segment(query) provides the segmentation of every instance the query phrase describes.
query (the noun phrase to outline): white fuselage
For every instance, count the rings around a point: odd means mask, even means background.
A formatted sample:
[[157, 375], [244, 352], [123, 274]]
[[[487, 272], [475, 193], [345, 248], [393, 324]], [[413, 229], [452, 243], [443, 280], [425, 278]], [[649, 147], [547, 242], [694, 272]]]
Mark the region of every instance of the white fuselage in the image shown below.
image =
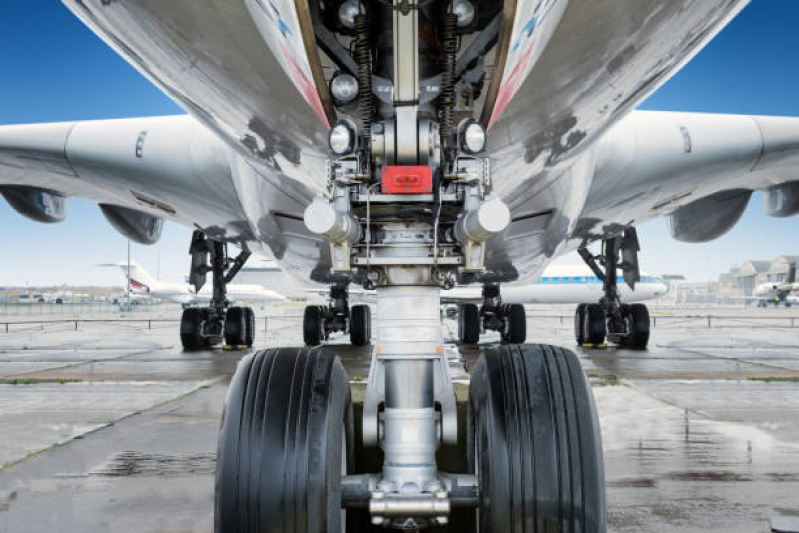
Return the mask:
[[[146, 294], [150, 296], [180, 303], [209, 303], [213, 295], [213, 285], [207, 284], [196, 293], [191, 285], [178, 283], [151, 283], [148, 290], [132, 287], [132, 292], [139, 294]], [[276, 292], [259, 285], [231, 284], [227, 286], [228, 300], [237, 301], [279, 302], [285, 301], [285, 297]]]
[[[532, 284], [513, 286], [501, 286], [502, 303], [539, 304], [564, 304], [597, 303], [603, 295], [603, 284], [588, 268], [578, 267], [551, 267], [546, 270], [539, 280]], [[619, 275], [618, 282], [619, 293], [623, 302], [636, 302], [655, 299], [665, 296], [668, 292], [668, 286], [658, 278], [643, 273], [641, 279], [635, 286], [635, 290], [631, 290]], [[449, 291], [442, 291], [442, 299], [451, 302], [482, 302], [481, 287], [477, 286], [457, 287]]]

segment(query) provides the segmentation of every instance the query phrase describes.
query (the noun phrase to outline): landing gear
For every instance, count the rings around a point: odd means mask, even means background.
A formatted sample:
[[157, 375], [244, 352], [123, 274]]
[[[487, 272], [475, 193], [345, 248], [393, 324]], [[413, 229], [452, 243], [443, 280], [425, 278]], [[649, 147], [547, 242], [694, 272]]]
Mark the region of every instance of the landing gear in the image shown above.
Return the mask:
[[[577, 251], [603, 284], [603, 296], [597, 304], [580, 304], [575, 313], [575, 337], [578, 345], [588, 344], [596, 346], [605, 343], [605, 338], [621, 346], [636, 349], [645, 349], [648, 343], [650, 327], [649, 314], [645, 304], [622, 304], [618, 292], [618, 270], [622, 269], [624, 281], [634, 290], [635, 284], [640, 278], [637, 256], [639, 245], [635, 229], [629, 228], [622, 232], [621, 236], [612, 237], [603, 241], [601, 255], [594, 256], [583, 246]], [[604, 271], [599, 265], [604, 265]], [[618, 261], [621, 253], [622, 260]]]
[[562, 348], [542, 345], [511, 345], [491, 348], [481, 356], [475, 368], [470, 385], [467, 447], [470, 471], [476, 475], [480, 488], [478, 526], [480, 531], [604, 531], [606, 526], [604, 477], [600, 431], [591, 391], [575, 354]]
[[[321, 344], [332, 332], [348, 332], [354, 345], [369, 342], [369, 310], [348, 305], [346, 287], [354, 281], [375, 292], [376, 306], [374, 347], [365, 391], [356, 449], [382, 449], [382, 464], [362, 465], [356, 474], [349, 471], [350, 429], [346, 376], [326, 349], [276, 349], [245, 359], [235, 375], [223, 421], [217, 470], [216, 531], [323, 532], [350, 528], [352, 519], [366, 518], [375, 527], [414, 531], [448, 525], [461, 532], [474, 524], [454, 524], [465, 515], [478, 517], [482, 531], [605, 531], [604, 493], [599, 429], [589, 390], [575, 354], [557, 348], [519, 345], [526, 336], [524, 307], [502, 303], [498, 284], [515, 277], [492, 252], [489, 239], [507, 231], [512, 222], [510, 209], [500, 197], [492, 195], [491, 163], [485, 155], [488, 131], [477, 118], [473, 102], [483, 88], [483, 54], [498, 40], [499, 24], [486, 25], [467, 48], [470, 79], [461, 71], [457, 56], [463, 28], [451, 2], [429, 4], [415, 0], [355, 2], [342, 11], [353, 56], [341, 64], [357, 67], [357, 96], [343, 91], [353, 83], [331, 84], [331, 92], [348, 98], [340, 119], [330, 130], [325, 194], [315, 198], [302, 215], [306, 230], [328, 242], [314, 274], [331, 284], [332, 305], [307, 307], [303, 327], [307, 344]], [[505, 343], [484, 355], [471, 387], [469, 446], [458, 426], [458, 408], [440, 321], [441, 291], [460, 281], [484, 284], [482, 306], [463, 306], [459, 332], [465, 342], [478, 342], [481, 330], [497, 330]], [[447, 473], [437, 459], [441, 448], [468, 450], [471, 473]], [[485, 10], [472, 23], [500, 19]], [[420, 73], [441, 75], [436, 85], [420, 78]], [[348, 48], [335, 46], [341, 56]]]
[[[231, 307], [226, 295], [228, 286], [252, 253], [244, 249], [235, 259], [227, 257], [227, 244], [208, 239], [202, 231], [195, 229], [190, 249], [192, 259], [190, 281], [198, 293], [205, 283], [209, 270], [213, 275], [213, 295], [209, 307], [186, 307], [183, 312], [180, 330], [181, 341], [184, 349], [191, 350], [207, 348], [223, 341], [229, 346], [239, 348], [253, 346], [255, 327], [253, 310], [248, 307]], [[211, 264], [207, 265], [210, 254]]]
[[460, 309], [459, 326], [459, 340], [466, 344], [478, 344], [481, 330], [491, 330], [498, 331], [503, 342], [517, 344], [523, 343], [526, 339], [526, 313], [522, 304], [502, 304], [499, 284], [486, 284], [483, 289], [483, 304], [478, 311], [477, 304], [462, 304]]
[[303, 336], [305, 344], [309, 346], [316, 346], [327, 340], [332, 332], [349, 332], [351, 344], [355, 346], [364, 346], [369, 343], [371, 336], [371, 312], [368, 305], [357, 305], [350, 307], [348, 303], [348, 295], [346, 287], [332, 287], [330, 294], [331, 304], [327, 306], [309, 306], [305, 308], [303, 323]]
[[353, 459], [353, 430], [349, 383], [340, 361], [326, 349], [279, 348], [256, 352], [242, 360], [233, 378], [228, 394], [219, 435], [216, 477], [215, 532], [285, 531], [315, 533], [325, 531], [346, 531], [346, 511], [341, 509], [341, 480], [350, 471]]

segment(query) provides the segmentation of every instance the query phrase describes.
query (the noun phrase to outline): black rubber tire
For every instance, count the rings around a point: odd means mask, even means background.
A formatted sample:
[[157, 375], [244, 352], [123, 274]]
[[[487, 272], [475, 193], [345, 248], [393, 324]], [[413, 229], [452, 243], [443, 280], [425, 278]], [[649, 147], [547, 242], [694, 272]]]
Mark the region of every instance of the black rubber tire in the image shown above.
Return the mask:
[[626, 339], [625, 346], [636, 349], [645, 349], [648, 343], [650, 335], [650, 319], [647, 307], [642, 303], [628, 305], [626, 311], [626, 318], [628, 326], [628, 335]]
[[353, 346], [365, 346], [369, 344], [371, 337], [371, 311], [369, 305], [356, 305], [351, 307], [350, 312], [350, 341]]
[[[336, 532], [341, 531], [341, 472], [350, 473], [353, 460], [353, 420], [348, 378], [338, 358], [325, 348], [275, 348], [248, 355], [239, 364], [229, 389], [219, 433], [215, 490], [215, 532], [220, 533], [301, 532], [305, 533]], [[347, 464], [342, 467], [342, 446]]]
[[506, 330], [502, 332], [502, 340], [508, 343], [517, 344], [521, 344], [525, 342], [526, 338], [526, 313], [523, 304], [509, 304], [504, 306], [504, 312], [506, 320]]
[[311, 346], [317, 346], [321, 344], [323, 339], [322, 328], [323, 327], [322, 320], [323, 315], [321, 306], [307, 306], [304, 311], [303, 328], [303, 338], [306, 345]]
[[245, 308], [237, 307], [231, 307], [226, 311], [224, 329], [225, 344], [234, 347], [246, 345], [247, 321]]
[[255, 327], [256, 329], [254, 310], [250, 307], [244, 307], [245, 319], [245, 346], [252, 347], [254, 343], [255, 333]]
[[606, 532], [606, 513], [604, 471], [600, 429], [591, 391], [575, 353], [562, 348], [542, 345], [500, 345], [486, 350], [479, 359], [471, 379], [468, 410], [467, 449], [470, 472], [476, 473], [480, 484], [479, 531], [530, 533], [539, 531]]
[[584, 343], [599, 345], [604, 343], [607, 333], [607, 326], [605, 312], [601, 305], [597, 304], [588, 304], [585, 311], [584, 332]]
[[196, 307], [188, 307], [183, 310], [181, 319], [180, 332], [181, 343], [184, 349], [191, 350], [203, 349], [210, 346], [208, 339], [202, 336], [202, 329], [204, 322], [208, 320], [209, 309]]
[[481, 323], [481, 319], [478, 308], [476, 304], [463, 304], [460, 306], [459, 327], [459, 338], [462, 343], [474, 345], [478, 344], [480, 335]]
[[578, 304], [575, 312], [574, 325], [575, 339], [578, 346], [582, 346], [585, 342], [585, 320], [587, 304]]

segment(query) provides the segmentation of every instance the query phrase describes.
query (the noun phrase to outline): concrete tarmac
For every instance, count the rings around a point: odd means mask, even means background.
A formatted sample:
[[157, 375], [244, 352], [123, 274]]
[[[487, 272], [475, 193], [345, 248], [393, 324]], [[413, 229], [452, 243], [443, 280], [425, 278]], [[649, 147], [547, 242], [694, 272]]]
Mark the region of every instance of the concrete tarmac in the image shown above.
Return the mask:
[[[146, 532], [208, 532], [213, 530], [213, 477], [218, 423], [227, 383], [244, 352], [214, 350], [184, 353], [180, 347], [176, 321], [150, 323], [79, 322], [77, 332], [73, 323], [12, 325], [8, 333], [0, 332], [0, 532], [84, 532], [105, 531]], [[659, 317], [648, 351], [573, 347], [571, 307], [528, 309], [528, 339], [575, 348], [592, 383], [603, 433], [610, 532], [724, 531], [729, 532], [764, 532], [781, 523], [788, 530], [799, 521], [799, 327], [790, 328], [790, 311], [730, 310], [709, 325], [704, 318]], [[256, 347], [301, 345], [301, 309], [273, 309], [268, 333], [259, 328]], [[340, 336], [330, 342], [343, 360], [356, 389], [368, 373], [369, 350], [348, 347]], [[463, 367], [473, 366], [481, 348], [458, 346]], [[446, 338], [454, 341], [455, 323], [446, 319], [442, 326]], [[481, 341], [486, 345], [500, 340], [490, 333]], [[690, 315], [707, 314], [708, 310], [690, 310]]]

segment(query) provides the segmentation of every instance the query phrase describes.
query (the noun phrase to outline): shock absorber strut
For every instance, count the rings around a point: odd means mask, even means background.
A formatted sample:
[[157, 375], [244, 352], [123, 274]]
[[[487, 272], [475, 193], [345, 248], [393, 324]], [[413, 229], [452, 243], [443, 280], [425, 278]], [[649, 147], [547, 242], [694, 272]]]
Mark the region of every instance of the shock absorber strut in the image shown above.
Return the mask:
[[354, 27], [356, 35], [353, 50], [354, 58], [358, 66], [359, 97], [358, 110], [362, 123], [362, 133], [365, 147], [371, 146], [371, 126], [373, 115], [373, 98], [371, 76], [371, 59], [369, 39], [369, 28], [367, 14], [360, 13], [354, 17]]
[[456, 29], [457, 25], [457, 17], [451, 10], [451, 3], [446, 9], [441, 21], [442, 35], [442, 83], [439, 101], [439, 114], [441, 145], [445, 148], [452, 133], [453, 109], [455, 101], [454, 89], [457, 43]]

